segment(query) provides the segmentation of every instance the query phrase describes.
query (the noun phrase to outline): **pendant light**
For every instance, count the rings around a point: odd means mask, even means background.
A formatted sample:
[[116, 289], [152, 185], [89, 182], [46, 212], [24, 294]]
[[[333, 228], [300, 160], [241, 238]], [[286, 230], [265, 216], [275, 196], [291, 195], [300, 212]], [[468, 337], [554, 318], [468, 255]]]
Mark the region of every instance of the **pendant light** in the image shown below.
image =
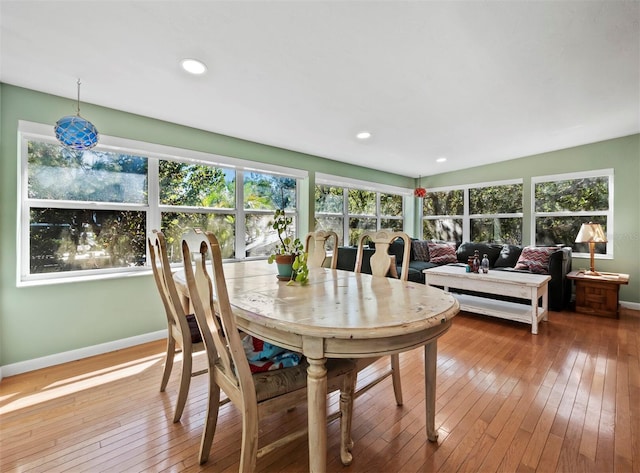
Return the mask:
[[63, 117], [57, 121], [54, 129], [56, 137], [61, 144], [67, 148], [74, 150], [86, 150], [91, 149], [97, 145], [99, 136], [96, 127], [90, 122], [80, 116], [80, 78], [77, 82], [77, 114]]

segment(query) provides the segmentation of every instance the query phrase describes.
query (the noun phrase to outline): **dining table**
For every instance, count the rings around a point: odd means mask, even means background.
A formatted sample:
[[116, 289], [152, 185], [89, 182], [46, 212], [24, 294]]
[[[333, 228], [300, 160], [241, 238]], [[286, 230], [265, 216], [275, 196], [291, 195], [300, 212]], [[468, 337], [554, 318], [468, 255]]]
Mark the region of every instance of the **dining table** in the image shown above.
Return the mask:
[[[429, 441], [437, 441], [435, 423], [437, 340], [451, 327], [453, 319], [459, 310], [459, 303], [450, 293], [428, 285], [387, 277], [375, 277], [368, 274], [325, 268], [310, 268], [308, 285], [290, 284], [277, 278], [275, 267], [263, 260], [224, 263], [223, 268], [229, 296], [239, 329], [262, 340], [303, 354], [307, 360], [309, 472], [316, 473], [326, 472], [327, 442], [327, 383], [325, 362], [327, 358], [373, 358], [424, 347], [426, 426], [426, 436]], [[173, 275], [186, 308], [189, 304], [184, 270], [179, 270]]]

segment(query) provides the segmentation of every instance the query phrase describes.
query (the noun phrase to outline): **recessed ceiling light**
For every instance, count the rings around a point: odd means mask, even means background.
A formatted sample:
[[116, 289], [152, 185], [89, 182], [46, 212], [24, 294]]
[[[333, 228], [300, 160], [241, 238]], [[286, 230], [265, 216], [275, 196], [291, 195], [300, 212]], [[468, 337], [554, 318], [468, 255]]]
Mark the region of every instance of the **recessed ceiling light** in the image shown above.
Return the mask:
[[189, 58], [187, 59], [183, 59], [180, 64], [185, 71], [195, 75], [200, 75], [205, 73], [207, 69], [206, 65], [202, 62], [198, 60]]
[[366, 131], [362, 131], [356, 134], [357, 139], [362, 140], [366, 140], [370, 138], [371, 138], [372, 134], [370, 132]]
[[441, 163], [448, 161], [446, 157], [441, 157], [436, 159], [436, 162]]

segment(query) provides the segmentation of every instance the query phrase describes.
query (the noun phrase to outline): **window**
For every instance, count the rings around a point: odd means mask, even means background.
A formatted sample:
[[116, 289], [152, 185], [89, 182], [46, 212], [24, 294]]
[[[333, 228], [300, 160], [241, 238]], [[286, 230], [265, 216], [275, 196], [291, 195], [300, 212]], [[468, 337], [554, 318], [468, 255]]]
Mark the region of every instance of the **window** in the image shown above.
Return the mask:
[[461, 243], [463, 238], [464, 202], [464, 189], [453, 189], [451, 190], [439, 190], [429, 191], [423, 199], [423, 238]]
[[245, 244], [244, 257], [269, 256], [278, 242], [277, 232], [271, 228], [269, 224], [273, 219], [274, 210], [278, 208], [284, 208], [286, 213], [294, 219], [292, 228], [296, 228], [296, 179], [253, 172], [244, 174], [244, 212]]
[[278, 237], [269, 225], [274, 209], [282, 207], [296, 220], [298, 179], [306, 176], [306, 172], [266, 165], [264, 170], [249, 169], [247, 161], [103, 136], [97, 148], [85, 151], [70, 151], [59, 145], [48, 126], [20, 122], [22, 161], [19, 282], [83, 277], [146, 269], [146, 235], [152, 228], [161, 228], [167, 238], [169, 255], [172, 262], [181, 262], [180, 236], [189, 228], [195, 226], [214, 232], [220, 241], [224, 259], [239, 259], [267, 256]]
[[469, 188], [470, 237], [470, 241], [520, 245], [522, 242], [523, 206], [523, 184], [519, 183], [490, 185]]
[[316, 178], [317, 184], [315, 188], [315, 230], [333, 230], [339, 235], [339, 241], [346, 245], [356, 245], [359, 237], [363, 232], [384, 229], [395, 231], [403, 231], [404, 223], [403, 208], [403, 195], [407, 195], [409, 190], [382, 185], [318, 174]]
[[348, 236], [350, 245], [356, 245], [360, 236], [367, 231], [376, 231], [378, 227], [378, 221], [376, 200], [377, 192], [357, 189], [344, 189], [347, 195], [348, 207]]
[[28, 274], [36, 274], [115, 269], [144, 265], [146, 258], [146, 223], [148, 208], [147, 174], [148, 164], [145, 157], [94, 150], [81, 152], [68, 150], [56, 144], [29, 140], [27, 145], [28, 151], [27, 172], [27, 206], [26, 218], [28, 241]]
[[[610, 242], [613, 231], [613, 168], [595, 171], [533, 178], [532, 212], [534, 220], [532, 241], [539, 245], [549, 245], [560, 244], [571, 246], [575, 256], [589, 257], [588, 244], [574, 243], [582, 223], [592, 222], [601, 224]], [[613, 257], [613, 245], [603, 243], [594, 245], [596, 254]]]
[[170, 262], [182, 262], [181, 237], [188, 228], [198, 227], [215, 233], [220, 243], [223, 258], [233, 258], [235, 254], [235, 226], [236, 222], [235, 195], [236, 174], [234, 169], [217, 168], [209, 165], [175, 161], [161, 159], [158, 163], [159, 189], [159, 208], [161, 219], [160, 227], [165, 234]]
[[380, 200], [380, 215], [381, 219], [380, 224], [380, 228], [389, 229], [395, 231], [403, 231], [403, 226], [404, 222], [403, 217], [403, 199], [402, 195], [381, 193], [379, 194]]
[[522, 244], [522, 223], [523, 219], [522, 202], [523, 185], [521, 180], [517, 180], [446, 189], [435, 189], [427, 193], [423, 201], [423, 238], [447, 241], [454, 241], [458, 243], [465, 241]]
[[344, 188], [321, 184], [315, 186], [315, 230], [333, 231], [337, 233], [339, 242], [343, 242], [345, 233], [344, 226], [345, 220], [344, 209], [345, 195]]

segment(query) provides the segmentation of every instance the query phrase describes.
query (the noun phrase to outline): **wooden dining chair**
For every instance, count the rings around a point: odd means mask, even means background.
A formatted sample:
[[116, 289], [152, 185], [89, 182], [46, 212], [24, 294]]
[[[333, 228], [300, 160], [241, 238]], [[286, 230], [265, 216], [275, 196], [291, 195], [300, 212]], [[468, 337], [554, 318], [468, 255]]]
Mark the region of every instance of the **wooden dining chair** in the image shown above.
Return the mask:
[[[258, 428], [260, 419], [307, 401], [307, 364], [303, 363], [295, 366], [252, 374], [231, 307], [224, 275], [220, 247], [214, 234], [193, 228], [183, 236], [182, 248], [188, 292], [204, 342], [209, 366], [209, 388], [206, 418], [200, 446], [199, 463], [207, 462], [216, 427], [221, 389], [241, 412], [243, 429], [241, 447], [240, 472], [249, 472], [255, 469], [257, 459], [273, 450], [305, 435], [307, 428], [291, 432], [258, 450]], [[353, 405], [353, 394], [356, 378], [355, 363], [351, 360], [329, 359], [327, 363], [327, 393], [340, 389], [341, 460], [344, 465], [350, 464], [352, 443], [350, 434]]]
[[164, 392], [168, 383], [174, 362], [174, 358], [177, 350], [182, 350], [181, 372], [179, 389], [174, 413], [173, 422], [179, 422], [187, 400], [191, 377], [206, 373], [206, 369], [193, 372], [193, 354], [205, 350], [194, 314], [186, 314], [174, 282], [167, 254], [166, 240], [162, 232], [154, 230], [148, 240], [149, 251], [154, 278], [165, 310], [167, 322], [167, 345], [164, 368], [160, 387], [160, 391]]
[[[411, 238], [405, 233], [382, 230], [377, 232], [365, 232], [359, 238], [354, 272], [361, 272], [364, 255], [364, 248], [369, 240], [375, 244], [375, 251], [370, 260], [372, 276], [383, 277], [391, 276], [406, 281], [408, 280]], [[403, 405], [399, 358], [399, 354], [392, 354], [390, 358], [390, 369], [379, 376], [366, 385], [358, 389], [355, 395], [356, 397], [391, 375], [397, 406]], [[390, 245], [397, 239], [402, 239], [404, 243], [402, 264], [400, 274], [398, 275], [395, 256], [388, 253]], [[358, 371], [360, 371], [378, 359], [363, 359], [358, 361]]]
[[332, 253], [330, 268], [336, 270], [338, 257], [338, 235], [332, 231], [325, 231], [322, 230], [308, 233], [305, 238], [305, 250], [308, 254], [307, 264], [309, 268], [316, 267], [323, 267], [327, 258], [326, 247], [327, 242], [333, 243], [333, 255]]

